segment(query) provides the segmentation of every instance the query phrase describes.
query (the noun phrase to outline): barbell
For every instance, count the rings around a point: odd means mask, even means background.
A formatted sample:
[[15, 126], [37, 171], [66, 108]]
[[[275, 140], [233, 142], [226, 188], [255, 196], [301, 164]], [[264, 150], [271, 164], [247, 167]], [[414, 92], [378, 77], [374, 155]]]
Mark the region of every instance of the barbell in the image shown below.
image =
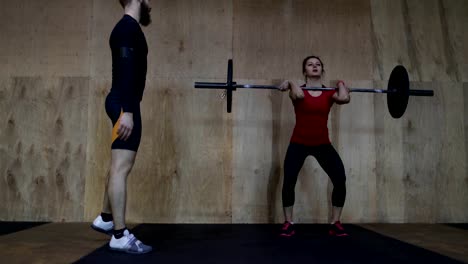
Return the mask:
[[[379, 89], [357, 88], [349, 88], [350, 93], [351, 92], [376, 93], [387, 94], [387, 104], [389, 112], [393, 118], [398, 118], [402, 117], [407, 107], [409, 99], [409, 96], [434, 96], [434, 90], [410, 90], [409, 85], [409, 78], [408, 73], [405, 67], [401, 65], [397, 65], [391, 72], [387, 87], [387, 90]], [[207, 82], [195, 82], [194, 87], [196, 88], [213, 89], [225, 89], [227, 98], [227, 112], [231, 114], [233, 91], [239, 88], [252, 89], [279, 89], [278, 86], [270, 85], [238, 84], [233, 81], [233, 59], [228, 59], [227, 78], [227, 83]], [[337, 90], [337, 88], [331, 87], [301, 87], [305, 90], [322, 91], [332, 91]]]

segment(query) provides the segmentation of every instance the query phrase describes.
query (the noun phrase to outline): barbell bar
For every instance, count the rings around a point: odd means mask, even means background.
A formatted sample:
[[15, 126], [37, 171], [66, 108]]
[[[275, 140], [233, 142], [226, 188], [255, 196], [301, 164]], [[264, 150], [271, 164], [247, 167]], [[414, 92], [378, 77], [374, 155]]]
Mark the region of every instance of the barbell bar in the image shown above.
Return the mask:
[[[354, 88], [349, 88], [350, 92], [374, 93], [387, 94], [387, 104], [389, 112], [393, 118], [398, 118], [402, 117], [407, 107], [409, 96], [434, 96], [434, 90], [409, 90], [409, 77], [406, 68], [401, 65], [397, 65], [391, 72], [386, 91], [382, 89]], [[231, 114], [232, 106], [232, 100], [233, 92], [240, 88], [247, 89], [278, 89], [278, 86], [270, 85], [238, 84], [232, 80], [233, 76], [233, 59], [228, 60], [227, 83], [213, 82], [195, 82], [194, 87], [196, 88], [209, 89], [225, 89], [227, 98], [227, 112]], [[334, 91], [338, 88], [330, 87], [301, 87], [305, 90], [320, 91]]]

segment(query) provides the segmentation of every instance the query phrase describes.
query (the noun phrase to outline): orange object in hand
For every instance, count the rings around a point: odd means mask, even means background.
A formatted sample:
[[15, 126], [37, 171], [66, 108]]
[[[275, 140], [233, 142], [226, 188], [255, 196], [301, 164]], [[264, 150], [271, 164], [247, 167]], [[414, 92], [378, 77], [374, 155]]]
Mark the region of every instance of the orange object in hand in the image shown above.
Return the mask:
[[119, 136], [117, 132], [120, 125], [120, 121], [123, 114], [123, 110], [122, 109], [119, 117], [117, 121], [112, 130], [112, 144]]

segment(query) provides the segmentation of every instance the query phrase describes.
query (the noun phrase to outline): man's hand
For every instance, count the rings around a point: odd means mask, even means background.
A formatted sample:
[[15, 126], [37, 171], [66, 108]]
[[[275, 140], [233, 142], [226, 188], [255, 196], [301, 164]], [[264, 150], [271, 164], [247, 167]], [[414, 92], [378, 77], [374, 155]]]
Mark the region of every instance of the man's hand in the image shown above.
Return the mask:
[[120, 123], [119, 127], [117, 131], [119, 138], [125, 141], [129, 138], [132, 132], [134, 124], [133, 119], [133, 113], [125, 112], [124, 112], [121, 117], [120, 119]]

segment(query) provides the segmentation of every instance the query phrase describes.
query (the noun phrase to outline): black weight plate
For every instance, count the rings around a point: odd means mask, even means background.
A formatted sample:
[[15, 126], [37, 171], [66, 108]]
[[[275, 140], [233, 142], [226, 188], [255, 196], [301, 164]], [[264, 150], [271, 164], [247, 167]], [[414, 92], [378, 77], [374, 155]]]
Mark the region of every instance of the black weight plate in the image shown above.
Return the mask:
[[409, 96], [409, 79], [407, 71], [405, 67], [401, 65], [397, 65], [392, 71], [389, 80], [387, 90], [388, 90], [387, 97], [387, 101], [388, 109], [390, 113], [393, 118], [398, 118], [402, 117], [406, 110], [408, 104]]
[[227, 92], [227, 112], [230, 113], [231, 113], [232, 105], [232, 100], [233, 84], [232, 80], [233, 76], [233, 60], [231, 59], [228, 60], [227, 80], [227, 88], [226, 86]]

